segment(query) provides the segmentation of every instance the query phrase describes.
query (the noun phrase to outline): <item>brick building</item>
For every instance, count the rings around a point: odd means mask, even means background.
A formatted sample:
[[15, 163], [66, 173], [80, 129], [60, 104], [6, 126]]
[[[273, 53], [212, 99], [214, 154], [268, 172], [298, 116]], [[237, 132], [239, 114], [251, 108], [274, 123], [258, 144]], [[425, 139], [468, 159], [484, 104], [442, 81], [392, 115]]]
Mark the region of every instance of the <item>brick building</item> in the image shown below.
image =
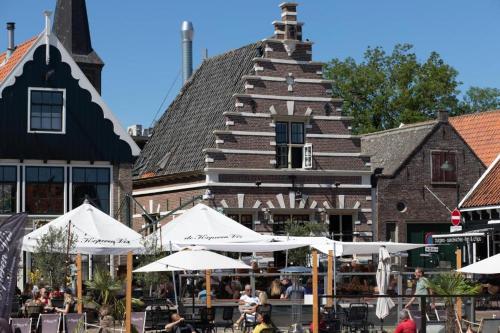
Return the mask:
[[[323, 64], [312, 60], [312, 42], [303, 39], [302, 23], [297, 20], [297, 3], [282, 3], [281, 7], [281, 20], [273, 22], [274, 36], [205, 60], [196, 71], [160, 119], [136, 163], [134, 170], [134, 197], [147, 212], [161, 216], [209, 190], [211, 194], [210, 205], [218, 208], [234, 219], [262, 233], [283, 233], [286, 221], [314, 221], [328, 224], [328, 230], [336, 239], [351, 240], [372, 240], [370, 167], [369, 158], [360, 152], [360, 138], [352, 135], [350, 126], [351, 118], [343, 116], [341, 109], [342, 100], [331, 97], [331, 82], [323, 78]], [[145, 223], [140, 207], [135, 206], [134, 225], [138, 229]]]
[[[118, 214], [120, 204], [125, 200], [125, 195], [132, 191], [131, 169], [135, 156], [139, 155], [140, 150], [105, 103], [99, 93], [102, 62], [92, 48], [84, 0], [59, 0], [56, 7], [53, 31], [49, 26], [37, 36], [16, 45], [14, 41], [14, 23], [8, 24], [10, 40], [8, 51], [0, 54], [0, 155], [0, 220], [18, 212], [28, 212], [27, 232], [77, 207], [87, 198], [96, 206], [105, 212], [127, 223], [128, 217], [124, 209]], [[25, 254], [25, 273], [30, 270], [29, 254]]]
[[[484, 171], [487, 164], [478, 156], [479, 148], [468, 144], [459, 129], [455, 128], [454, 124], [460, 117], [448, 118], [447, 112], [439, 112], [438, 119], [404, 126], [400, 128], [364, 135], [361, 142], [363, 153], [371, 156], [371, 164], [374, 172], [375, 208], [374, 219], [377, 223], [377, 234], [379, 239], [403, 242], [428, 243], [432, 234], [449, 232], [450, 220], [450, 212], [446, 207], [452, 210], [457, 207], [460, 200], [469, 190]], [[440, 250], [439, 258], [420, 257], [423, 250], [410, 251], [409, 265], [424, 266], [441, 261], [450, 261], [454, 263], [454, 248], [449, 246]]]

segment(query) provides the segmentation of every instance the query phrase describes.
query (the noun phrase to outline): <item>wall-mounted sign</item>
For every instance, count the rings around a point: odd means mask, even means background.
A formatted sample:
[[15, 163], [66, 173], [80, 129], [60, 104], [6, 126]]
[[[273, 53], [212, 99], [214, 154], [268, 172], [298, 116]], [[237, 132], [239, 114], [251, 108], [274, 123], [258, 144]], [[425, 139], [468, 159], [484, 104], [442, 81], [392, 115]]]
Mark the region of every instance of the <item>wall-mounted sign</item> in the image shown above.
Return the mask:
[[462, 235], [447, 235], [443, 237], [433, 237], [434, 244], [448, 244], [465, 243], [469, 242], [474, 243], [478, 243], [483, 241], [484, 235], [480, 235], [476, 234], [472, 235], [460, 234]]

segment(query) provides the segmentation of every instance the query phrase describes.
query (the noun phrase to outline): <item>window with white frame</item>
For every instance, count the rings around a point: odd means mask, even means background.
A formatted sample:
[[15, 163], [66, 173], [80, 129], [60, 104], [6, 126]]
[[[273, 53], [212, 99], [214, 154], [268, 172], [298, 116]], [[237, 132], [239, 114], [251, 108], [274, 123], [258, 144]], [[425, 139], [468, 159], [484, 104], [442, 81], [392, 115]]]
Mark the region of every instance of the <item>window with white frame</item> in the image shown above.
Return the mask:
[[87, 199], [94, 205], [106, 213], [110, 213], [110, 168], [79, 167], [72, 167], [72, 202], [73, 208], [80, 205]]
[[0, 166], [0, 214], [7, 214], [14, 213], [16, 210], [17, 186], [17, 168], [14, 166]]
[[277, 168], [312, 168], [312, 144], [305, 144], [305, 136], [304, 123], [300, 122], [276, 122], [275, 130], [276, 134], [276, 164]]
[[28, 132], [65, 133], [65, 89], [29, 88], [28, 92], [29, 98]]
[[64, 188], [65, 184], [64, 177], [64, 167], [28, 166], [25, 169], [26, 188], [25, 199], [26, 210], [29, 214], [52, 215], [64, 214]]

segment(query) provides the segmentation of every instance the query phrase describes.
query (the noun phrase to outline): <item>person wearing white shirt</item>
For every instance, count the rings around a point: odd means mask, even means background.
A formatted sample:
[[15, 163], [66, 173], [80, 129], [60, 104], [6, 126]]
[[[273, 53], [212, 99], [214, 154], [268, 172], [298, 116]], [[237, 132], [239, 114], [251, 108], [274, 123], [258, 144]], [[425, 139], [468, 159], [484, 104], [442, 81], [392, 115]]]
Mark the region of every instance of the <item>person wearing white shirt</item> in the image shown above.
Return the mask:
[[241, 321], [243, 321], [246, 315], [247, 320], [252, 321], [255, 319], [255, 314], [257, 307], [260, 303], [259, 297], [252, 296], [252, 290], [251, 286], [247, 284], [245, 287], [243, 295], [239, 298], [239, 305], [241, 315], [239, 319], [235, 323], [234, 325], [237, 329], [240, 325]]

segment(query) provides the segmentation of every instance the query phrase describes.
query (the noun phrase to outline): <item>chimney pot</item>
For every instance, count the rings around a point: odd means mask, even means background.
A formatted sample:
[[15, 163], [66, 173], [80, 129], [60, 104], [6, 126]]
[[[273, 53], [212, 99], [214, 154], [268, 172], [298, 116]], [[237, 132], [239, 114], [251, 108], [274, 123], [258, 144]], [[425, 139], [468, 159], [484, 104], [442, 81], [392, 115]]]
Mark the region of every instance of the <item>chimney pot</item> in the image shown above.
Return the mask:
[[15, 23], [13, 22], [9, 22], [7, 23], [8, 39], [7, 58], [8, 58], [11, 56], [15, 49], [14, 33], [15, 27]]
[[444, 110], [439, 110], [438, 113], [438, 117], [437, 117], [439, 122], [447, 123], [448, 121], [449, 116], [448, 111]]
[[182, 49], [182, 66], [183, 84], [191, 77], [193, 69], [192, 48], [192, 42], [194, 34], [194, 30], [193, 25], [190, 21], [183, 21], [181, 25]]

